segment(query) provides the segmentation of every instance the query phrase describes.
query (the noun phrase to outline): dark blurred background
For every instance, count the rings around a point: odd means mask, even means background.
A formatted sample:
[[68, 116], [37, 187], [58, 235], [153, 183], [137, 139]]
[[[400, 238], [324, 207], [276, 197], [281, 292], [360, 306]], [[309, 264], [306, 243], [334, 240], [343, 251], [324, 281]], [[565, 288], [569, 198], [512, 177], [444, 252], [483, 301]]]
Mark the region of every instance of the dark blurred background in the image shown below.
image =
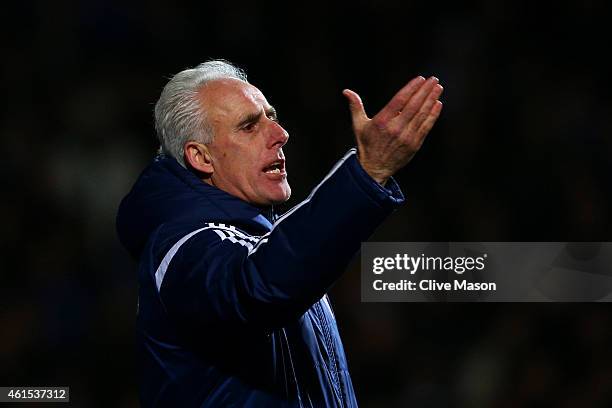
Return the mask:
[[[443, 115], [415, 159], [397, 176], [408, 200], [380, 229], [371, 240], [390, 241], [610, 241], [612, 127], [610, 117], [609, 15], [605, 1], [537, 2], [490, 0], [455, 2], [372, 1], [358, 0], [348, 3], [314, 1], [280, 5], [242, 0], [229, 2], [92, 1], [70, 2], [29, 1], [3, 4], [2, 45], [2, 172], [2, 261], [0, 293], [0, 385], [69, 385], [73, 407], [137, 407], [134, 343], [136, 300], [135, 264], [118, 243], [113, 222], [118, 203], [157, 149], [152, 120], [152, 108], [168, 76], [210, 58], [225, 58], [245, 68], [251, 80], [277, 108], [291, 138], [286, 150], [293, 195], [290, 205], [300, 202], [352, 143], [348, 108], [341, 92], [346, 86], [361, 94], [369, 114], [374, 115], [399, 88], [415, 75], [437, 75], [445, 87]], [[360, 404], [365, 407], [612, 407], [612, 317], [608, 304], [584, 303], [516, 304], [361, 304], [357, 261], [331, 292]]]

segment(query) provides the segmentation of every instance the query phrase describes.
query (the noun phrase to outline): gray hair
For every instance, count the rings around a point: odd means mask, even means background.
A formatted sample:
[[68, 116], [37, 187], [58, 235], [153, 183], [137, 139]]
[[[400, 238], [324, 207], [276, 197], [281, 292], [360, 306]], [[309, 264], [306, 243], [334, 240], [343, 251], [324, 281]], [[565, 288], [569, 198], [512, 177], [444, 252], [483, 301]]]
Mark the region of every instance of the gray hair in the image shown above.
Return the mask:
[[160, 143], [160, 152], [174, 157], [182, 166], [187, 167], [184, 158], [184, 144], [191, 140], [203, 143], [210, 143], [214, 136], [198, 98], [198, 91], [209, 81], [225, 78], [232, 78], [248, 82], [246, 74], [243, 70], [224, 60], [209, 60], [193, 68], [184, 70], [176, 74], [165, 86], [155, 106], [154, 112], [156, 133]]

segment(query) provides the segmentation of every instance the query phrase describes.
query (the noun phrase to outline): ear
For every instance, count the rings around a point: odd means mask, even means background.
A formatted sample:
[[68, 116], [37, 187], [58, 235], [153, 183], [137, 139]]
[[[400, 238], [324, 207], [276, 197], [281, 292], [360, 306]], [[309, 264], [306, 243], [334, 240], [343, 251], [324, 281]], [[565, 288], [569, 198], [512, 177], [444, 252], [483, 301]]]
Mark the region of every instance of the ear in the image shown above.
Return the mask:
[[201, 143], [193, 141], [187, 141], [184, 146], [184, 157], [186, 164], [197, 171], [211, 175], [214, 171], [211, 155], [207, 146]]

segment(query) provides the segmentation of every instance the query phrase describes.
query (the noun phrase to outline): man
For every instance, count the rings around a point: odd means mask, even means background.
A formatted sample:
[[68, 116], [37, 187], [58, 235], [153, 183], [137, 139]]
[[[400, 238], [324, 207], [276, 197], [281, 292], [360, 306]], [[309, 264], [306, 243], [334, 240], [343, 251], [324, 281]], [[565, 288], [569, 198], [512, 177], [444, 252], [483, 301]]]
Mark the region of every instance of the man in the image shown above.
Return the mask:
[[272, 205], [286, 201], [290, 195], [283, 149], [289, 135], [277, 121], [274, 109], [259, 90], [248, 83], [244, 72], [223, 61], [210, 61], [176, 75], [166, 85], [155, 107], [156, 126], [162, 154], [146, 169], [121, 204], [116, 222], [121, 241], [139, 261], [138, 343], [140, 350], [141, 403], [146, 407], [352, 407], [357, 405], [335, 319], [326, 295], [360, 245], [404, 198], [391, 176], [412, 158], [441, 112], [441, 88], [436, 78], [415, 78], [395, 95], [384, 109], [371, 119], [367, 117], [358, 94], [346, 89], [358, 148], [349, 151], [305, 200], [277, 219]]

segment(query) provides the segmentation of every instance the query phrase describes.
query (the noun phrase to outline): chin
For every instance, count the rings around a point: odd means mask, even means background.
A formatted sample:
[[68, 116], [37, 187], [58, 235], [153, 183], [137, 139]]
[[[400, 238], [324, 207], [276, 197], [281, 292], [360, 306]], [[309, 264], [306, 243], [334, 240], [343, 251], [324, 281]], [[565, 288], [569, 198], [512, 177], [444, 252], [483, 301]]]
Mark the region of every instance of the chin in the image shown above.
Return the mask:
[[291, 195], [291, 189], [288, 183], [284, 183], [284, 185], [279, 186], [278, 190], [273, 192], [270, 196], [269, 198], [270, 204], [280, 204], [285, 202], [288, 201]]

